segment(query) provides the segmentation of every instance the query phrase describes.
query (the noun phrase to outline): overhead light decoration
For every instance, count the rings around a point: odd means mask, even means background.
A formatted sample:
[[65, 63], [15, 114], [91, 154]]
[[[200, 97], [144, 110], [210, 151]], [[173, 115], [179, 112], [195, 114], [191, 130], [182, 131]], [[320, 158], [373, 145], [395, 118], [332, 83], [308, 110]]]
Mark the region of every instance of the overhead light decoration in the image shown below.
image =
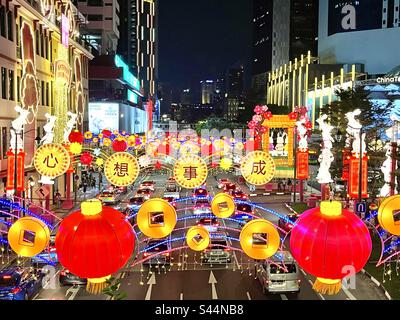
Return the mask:
[[173, 169], [174, 177], [177, 183], [184, 188], [191, 189], [199, 187], [204, 184], [207, 178], [208, 173], [207, 164], [203, 159], [196, 155], [188, 155], [177, 160]]
[[264, 185], [272, 180], [274, 176], [275, 172], [275, 164], [273, 159], [270, 154], [262, 151], [253, 151], [243, 158], [241, 165], [241, 172], [244, 179], [248, 182], [253, 185], [259, 186]]
[[137, 159], [133, 155], [123, 152], [115, 153], [106, 160], [104, 168], [106, 179], [113, 185], [120, 187], [126, 187], [134, 183], [138, 176], [140, 168]]

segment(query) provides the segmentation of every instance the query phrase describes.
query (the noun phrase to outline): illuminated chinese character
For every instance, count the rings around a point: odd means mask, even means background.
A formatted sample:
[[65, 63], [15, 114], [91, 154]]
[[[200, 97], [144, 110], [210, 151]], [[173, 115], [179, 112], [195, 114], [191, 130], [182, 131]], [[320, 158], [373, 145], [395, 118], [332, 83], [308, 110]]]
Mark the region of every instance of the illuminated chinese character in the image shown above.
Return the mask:
[[114, 176], [123, 177], [129, 176], [128, 175], [128, 163], [115, 163], [114, 168]]
[[43, 162], [48, 168], [53, 169], [57, 166], [58, 162], [58, 160], [56, 156], [55, 158], [52, 152], [51, 154], [46, 157]]
[[184, 167], [185, 170], [184, 177], [188, 180], [196, 179], [197, 177], [197, 167], [193, 167], [191, 166], [189, 167]]
[[260, 174], [265, 175], [266, 173], [266, 162], [263, 160], [256, 163], [253, 163], [252, 174]]

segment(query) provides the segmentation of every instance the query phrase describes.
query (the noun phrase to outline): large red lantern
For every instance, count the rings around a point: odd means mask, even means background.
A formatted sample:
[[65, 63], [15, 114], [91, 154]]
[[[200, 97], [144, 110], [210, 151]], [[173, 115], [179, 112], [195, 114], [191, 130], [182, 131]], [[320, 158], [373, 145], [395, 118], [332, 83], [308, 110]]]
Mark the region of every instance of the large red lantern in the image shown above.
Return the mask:
[[115, 152], [125, 152], [127, 150], [128, 146], [128, 145], [125, 139], [120, 138], [116, 138], [112, 143], [112, 147]]
[[340, 291], [342, 279], [348, 276], [353, 275], [361, 271], [367, 262], [370, 256], [372, 248], [372, 242], [368, 229], [361, 219], [351, 212], [346, 210], [342, 210], [341, 203], [337, 201], [323, 201], [320, 208], [315, 208], [305, 212], [301, 215], [291, 233], [290, 244], [292, 255], [303, 269], [318, 278], [313, 287], [315, 291], [324, 294], [336, 294]]
[[82, 133], [77, 130], [75, 130], [71, 132], [68, 138], [71, 143], [77, 142], [76, 143], [82, 144], [84, 140], [84, 137]]
[[59, 228], [56, 238], [56, 245], [57, 255], [61, 264], [72, 273], [82, 278], [88, 278], [87, 290], [92, 293], [98, 294], [104, 289], [107, 278], [125, 265], [131, 256], [134, 249], [135, 240], [132, 228], [119, 211], [109, 207], [102, 207], [101, 202], [96, 199], [82, 203], [80, 210], [73, 213], [63, 220]]
[[101, 135], [102, 133], [103, 137], [108, 138], [110, 138], [112, 134], [113, 133], [109, 130], [105, 129], [106, 130], [102, 130]]

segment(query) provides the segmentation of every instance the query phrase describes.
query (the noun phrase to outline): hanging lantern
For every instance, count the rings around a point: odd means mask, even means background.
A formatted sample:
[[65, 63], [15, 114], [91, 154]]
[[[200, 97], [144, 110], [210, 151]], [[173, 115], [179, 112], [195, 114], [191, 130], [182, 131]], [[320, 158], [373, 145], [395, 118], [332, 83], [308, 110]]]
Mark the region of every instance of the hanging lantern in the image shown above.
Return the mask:
[[125, 219], [124, 215], [112, 208], [108, 207], [102, 207], [101, 202], [96, 199], [83, 202], [80, 210], [71, 214], [62, 221], [56, 237], [56, 245], [57, 255], [61, 265], [77, 276], [83, 278], [88, 278], [87, 290], [94, 294], [100, 294], [105, 287], [107, 278], [116, 272], [127, 263], [133, 252], [135, 241], [134, 234], [131, 226]]
[[[370, 256], [372, 248], [372, 243], [368, 228], [365, 225], [362, 220], [353, 213], [342, 209], [340, 201], [323, 201], [320, 208], [315, 208], [307, 211], [301, 215], [291, 232], [290, 245], [292, 255], [303, 269], [318, 278], [317, 279], [312, 289], [322, 294], [336, 294], [340, 291], [342, 279], [355, 274], [362, 270]], [[349, 266], [351, 270], [349, 275]]]
[[291, 112], [288, 116], [290, 120], [297, 120], [298, 115], [297, 114], [296, 112]]
[[68, 140], [72, 143], [77, 143], [82, 144], [84, 140], [84, 137], [82, 133], [77, 130], [75, 130], [71, 132], [68, 138]]
[[71, 142], [70, 148], [71, 149], [69, 149], [71, 153], [75, 155], [79, 155], [82, 151], [82, 144], [81, 144], [77, 142], [73, 142], [72, 144]]
[[123, 139], [122, 138], [118, 138], [112, 142], [112, 147], [115, 152], [125, 152], [127, 150], [128, 146], [127, 142]]
[[111, 146], [112, 142], [109, 138], [104, 138], [103, 140], [103, 144], [106, 148], [107, 147]]
[[127, 142], [128, 146], [130, 147], [134, 147], [136, 144], [136, 136], [132, 135], [128, 137]]
[[88, 131], [86, 133], [85, 131], [84, 137], [87, 141], [88, 140], [92, 139], [93, 135], [92, 132]]
[[82, 164], [85, 165], [90, 165], [92, 162], [94, 158], [93, 157], [89, 152], [85, 152], [81, 155], [80, 159]]
[[104, 130], [101, 132], [102, 136], [102, 137], [109, 138], [111, 137], [112, 133], [110, 130]]
[[[8, 150], [7, 155], [7, 183], [6, 190], [14, 190], [15, 186], [15, 181], [16, 179], [16, 184], [17, 190], [15, 191], [24, 191], [24, 169], [25, 153], [22, 151], [18, 152], [16, 161], [15, 158], [14, 152]], [[15, 172], [15, 160], [17, 164], [17, 172]]]
[[232, 167], [233, 163], [232, 159], [228, 158], [223, 158], [221, 161], [220, 165], [221, 169], [228, 171], [226, 170], [228, 170]]

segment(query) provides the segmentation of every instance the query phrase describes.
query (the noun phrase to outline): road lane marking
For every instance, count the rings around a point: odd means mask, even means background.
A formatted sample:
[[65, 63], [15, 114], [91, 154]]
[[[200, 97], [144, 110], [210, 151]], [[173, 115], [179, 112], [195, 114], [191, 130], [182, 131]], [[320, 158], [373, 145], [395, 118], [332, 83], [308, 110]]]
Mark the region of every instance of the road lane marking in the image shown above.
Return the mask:
[[31, 300], [34, 300], [38, 298], [39, 297], [39, 293], [37, 294], [36, 294], [34, 298]]
[[79, 286], [74, 286], [70, 288], [69, 288], [66, 293], [65, 296], [66, 298], [70, 292], [71, 294], [68, 298], [68, 300], [74, 300], [81, 287]]
[[180, 296], [180, 300], [184, 300], [183, 297], [183, 293], [181, 293]]
[[210, 275], [208, 283], [211, 284], [212, 288], [212, 300], [217, 300], [218, 298], [217, 292], [216, 290], [216, 286], [215, 286], [217, 282], [217, 281], [212, 271], [211, 270]]
[[62, 270], [58, 270], [51, 279], [49, 279], [46, 283], [44, 287], [43, 285], [43, 289], [47, 289], [46, 288], [51, 282], [60, 272]]
[[357, 300], [355, 296], [352, 294], [351, 293], [348, 289], [343, 286], [342, 287], [342, 288], [347, 297], [351, 300]]
[[246, 292], [248, 300], [252, 300], [250, 295], [249, 292]]
[[122, 280], [125, 276], [126, 274], [124, 271], [121, 275]]
[[280, 296], [282, 300], [288, 300], [287, 296], [285, 294], [281, 294]]
[[146, 301], [151, 300], [152, 286], [156, 284], [156, 281], [155, 274], [153, 271], [152, 275], [147, 283], [149, 285], [148, 290], [147, 290], [145, 299]]

